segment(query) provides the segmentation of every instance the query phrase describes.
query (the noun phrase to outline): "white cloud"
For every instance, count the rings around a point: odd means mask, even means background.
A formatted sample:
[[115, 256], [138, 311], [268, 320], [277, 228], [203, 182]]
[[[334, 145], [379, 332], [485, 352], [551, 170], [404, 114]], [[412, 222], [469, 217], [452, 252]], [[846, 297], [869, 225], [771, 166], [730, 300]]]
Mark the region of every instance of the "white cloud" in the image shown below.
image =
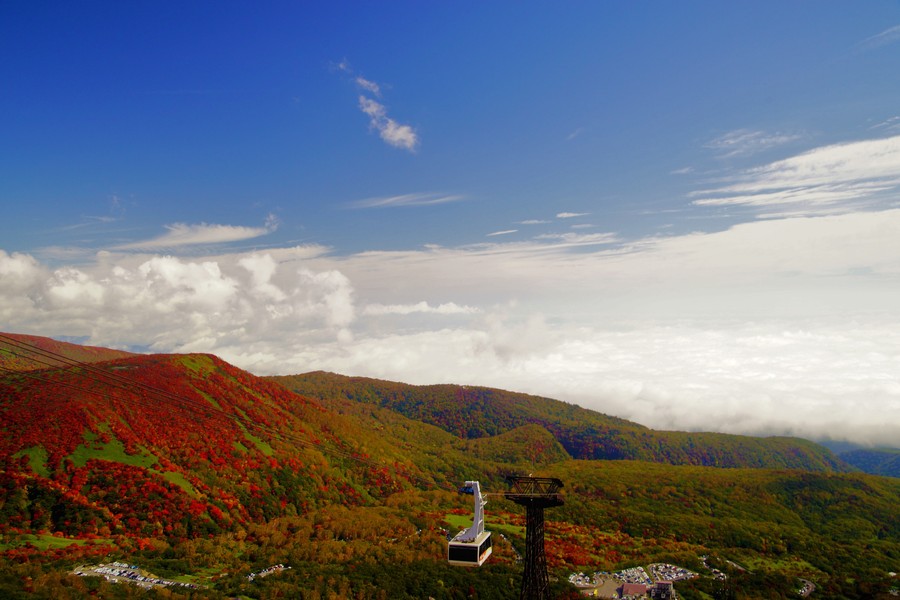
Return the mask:
[[377, 83], [368, 80], [358, 75], [355, 80], [357, 86], [377, 96], [381, 96], [380, 87]]
[[167, 233], [153, 239], [116, 246], [114, 250], [145, 250], [149, 251], [199, 245], [221, 244], [251, 239], [269, 234], [276, 230], [278, 225], [277, 219], [270, 215], [264, 227], [249, 227], [201, 223], [196, 225], [177, 223], [166, 226]]
[[803, 138], [798, 134], [788, 134], [777, 132], [773, 133], [744, 129], [740, 129], [725, 134], [707, 143], [705, 147], [720, 151], [723, 157], [747, 156], [787, 144]]
[[448, 203], [463, 200], [465, 196], [451, 194], [429, 193], [412, 193], [394, 196], [371, 198], [354, 202], [349, 205], [354, 208], [382, 208], [395, 207], [428, 206]]
[[126, 255], [106, 255], [88, 268], [65, 267], [52, 271], [21, 255], [0, 255], [0, 314], [2, 327], [51, 335], [67, 332], [75, 336], [87, 336], [100, 345], [123, 346], [149, 346], [161, 351], [216, 351], [230, 343], [263, 342], [279, 348], [282, 335], [304, 340], [333, 339], [355, 320], [352, 284], [337, 270], [311, 270], [302, 265], [312, 253], [302, 248], [279, 250], [280, 264], [266, 253], [196, 261], [163, 255], [136, 260]]
[[519, 322], [505, 322], [502, 317], [479, 327], [366, 337], [351, 348], [331, 346], [310, 367], [420, 384], [440, 382], [492, 386], [559, 398], [661, 429], [706, 430], [762, 435], [795, 435], [813, 438], [827, 437], [894, 446], [900, 434], [900, 387], [895, 368], [900, 355], [900, 330], [883, 331], [881, 321], [783, 323], [776, 321], [718, 324], [717, 329], [689, 324], [658, 326], [647, 324], [603, 328], [551, 329], [541, 317]]
[[529, 225], [548, 224], [552, 222], [548, 220], [532, 219], [517, 222], [517, 224], [522, 225]]
[[859, 208], [862, 203], [872, 204], [891, 191], [894, 203], [900, 184], [900, 136], [845, 143], [822, 147], [760, 167], [747, 170], [720, 186], [691, 193], [695, 205], [706, 206], [746, 205], [771, 208], [781, 206], [794, 213], [802, 206], [811, 212], [821, 208], [844, 204], [848, 210]]
[[[369, 117], [371, 128], [377, 130], [383, 141], [392, 146], [415, 152], [419, 143], [418, 135], [412, 126], [399, 123], [388, 116], [386, 107], [382, 103], [360, 94], [358, 104], [361, 111]], [[377, 97], [381, 98], [381, 86], [376, 82], [368, 79], [360, 75], [356, 75], [353, 80], [358, 88]], [[346, 59], [339, 63], [332, 64], [332, 68], [352, 76], [355, 72]]]
[[561, 219], [567, 219], [580, 217], [589, 215], [590, 213], [563, 212], [562, 212], [556, 214], [556, 218]]
[[406, 315], [418, 313], [423, 314], [454, 315], [468, 315], [477, 313], [481, 310], [470, 306], [462, 306], [452, 302], [445, 303], [435, 306], [431, 306], [428, 302], [422, 301], [416, 304], [398, 305], [370, 304], [363, 309], [362, 314], [367, 315]]
[[83, 310], [89, 310], [102, 306], [103, 295], [105, 291], [103, 285], [77, 269], [70, 267], [65, 267], [55, 271], [48, 283], [43, 299], [48, 307], [76, 305]]
[[[900, 209], [879, 212], [748, 222], [720, 232], [656, 237], [630, 242], [614, 242], [614, 233], [579, 235], [573, 232], [526, 242], [483, 244], [459, 248], [433, 247], [422, 251], [367, 252], [340, 259], [338, 268], [361, 290], [390, 290], [390, 295], [369, 302], [395, 303], [397, 298], [417, 297], [422, 289], [429, 289], [436, 298], [452, 298], [474, 306], [512, 298], [553, 306], [565, 313], [580, 300], [596, 315], [624, 310], [640, 310], [645, 314], [672, 316], [686, 310], [693, 314], [736, 314], [751, 316], [791, 310], [802, 313], [818, 310], [843, 310], [855, 306], [883, 309], [892, 306], [886, 293], [900, 269]], [[779, 298], [782, 293], [790, 298], [789, 303]], [[333, 264], [325, 259], [321, 268]], [[599, 296], [604, 302], [592, 303]]]
[[278, 268], [276, 261], [268, 254], [254, 254], [237, 259], [237, 265], [246, 269], [250, 276], [251, 286], [251, 291], [267, 301], [280, 302], [286, 299], [286, 293], [271, 281]]
[[505, 230], [497, 231], [486, 234], [486, 237], [490, 237], [506, 235], [512, 234], [517, 232], [519, 230], [513, 229], [509, 230]]
[[370, 117], [370, 126], [378, 131], [381, 138], [389, 145], [411, 151], [415, 151], [419, 143], [418, 135], [410, 125], [403, 125], [388, 117], [385, 106], [373, 100], [361, 95], [359, 99], [360, 110]]
[[41, 284], [50, 277], [50, 270], [43, 266], [33, 256], [19, 253], [8, 254], [0, 248], [0, 323], [5, 323], [14, 326], [18, 326], [24, 316], [34, 311], [35, 304], [41, 301], [35, 292], [40, 289]]
[[694, 168], [692, 167], [686, 167], [678, 169], [677, 169], [670, 172], [670, 174], [678, 175], [682, 175], [689, 174], [694, 172]]
[[40, 277], [43, 272], [43, 270], [37, 261], [29, 255], [20, 253], [7, 254], [4, 250], [0, 249], [0, 277], [4, 283], [4, 287], [9, 286], [13, 290], [20, 290], [28, 286], [36, 277]]
[[[196, 262], [187, 262], [171, 256], [153, 257], [139, 266], [136, 273], [119, 272], [119, 281], [140, 282], [140, 291], [153, 299], [153, 307], [156, 312], [164, 314], [171, 313], [201, 311], [213, 314], [227, 310], [229, 302], [236, 296], [238, 285], [236, 280], [223, 274], [218, 263], [212, 261]], [[87, 286], [88, 277], [82, 273], [82, 278]]]
[[900, 330], [896, 305], [900, 287], [900, 210], [747, 222], [720, 232], [649, 238], [610, 247], [603, 238], [570, 237], [397, 252], [371, 252], [334, 257], [321, 248], [287, 248], [197, 259], [105, 253], [83, 266], [51, 269], [28, 255], [0, 253], [0, 330], [59, 336], [87, 336], [89, 344], [120, 347], [149, 346], [158, 351], [205, 351], [261, 374], [296, 373], [319, 369], [419, 383], [449, 382], [495, 386], [573, 401], [657, 427], [700, 429], [752, 433], [789, 433], [886, 443], [900, 438]]

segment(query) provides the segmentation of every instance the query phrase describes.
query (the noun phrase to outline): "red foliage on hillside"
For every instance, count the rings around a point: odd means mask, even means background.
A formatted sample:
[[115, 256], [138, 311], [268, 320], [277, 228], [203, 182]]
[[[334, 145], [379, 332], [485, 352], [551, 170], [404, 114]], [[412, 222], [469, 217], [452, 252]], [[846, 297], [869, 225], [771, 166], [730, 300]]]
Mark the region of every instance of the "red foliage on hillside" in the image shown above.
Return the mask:
[[[0, 511], [8, 515], [7, 524], [83, 536], [120, 532], [127, 536], [188, 538], [213, 534], [237, 524], [301, 512], [317, 504], [359, 504], [372, 494], [382, 494], [409, 485], [406, 465], [370, 465], [349, 441], [373, 436], [310, 400], [208, 355], [134, 355], [110, 361], [37, 371], [0, 374], [0, 428], [16, 434], [0, 436], [0, 467], [9, 484], [0, 493]], [[46, 492], [16, 497], [15, 489], [26, 479]], [[321, 451], [346, 458], [342, 467]]]
[[134, 355], [128, 352], [99, 347], [87, 346], [64, 342], [45, 337], [11, 333], [0, 333], [0, 370], [17, 370], [26, 371], [43, 369], [62, 365], [61, 361], [52, 357], [54, 355], [85, 363], [92, 363], [109, 361]]

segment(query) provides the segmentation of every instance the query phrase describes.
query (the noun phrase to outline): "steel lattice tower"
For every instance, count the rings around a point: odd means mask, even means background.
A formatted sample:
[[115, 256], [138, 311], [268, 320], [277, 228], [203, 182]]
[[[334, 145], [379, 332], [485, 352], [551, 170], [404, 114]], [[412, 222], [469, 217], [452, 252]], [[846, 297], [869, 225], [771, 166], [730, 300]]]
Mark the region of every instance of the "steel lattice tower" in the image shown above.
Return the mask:
[[563, 485], [559, 479], [548, 478], [511, 476], [506, 478], [513, 489], [506, 493], [504, 497], [526, 507], [526, 545], [524, 563], [524, 571], [520, 596], [520, 600], [549, 600], [549, 584], [544, 543], [544, 509], [562, 505], [564, 501], [558, 491]]

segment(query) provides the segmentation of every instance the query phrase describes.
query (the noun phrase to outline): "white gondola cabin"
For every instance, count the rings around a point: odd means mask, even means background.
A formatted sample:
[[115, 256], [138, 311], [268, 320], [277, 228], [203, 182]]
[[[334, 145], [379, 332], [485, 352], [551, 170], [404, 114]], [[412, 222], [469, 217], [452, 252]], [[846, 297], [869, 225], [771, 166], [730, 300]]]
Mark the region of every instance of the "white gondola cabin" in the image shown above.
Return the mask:
[[474, 499], [474, 513], [472, 526], [460, 532], [448, 542], [448, 562], [453, 565], [464, 566], [480, 566], [485, 562], [492, 552], [491, 531], [484, 531], [484, 506], [487, 502], [482, 498], [479, 482], [475, 481], [467, 481], [461, 492], [473, 495]]

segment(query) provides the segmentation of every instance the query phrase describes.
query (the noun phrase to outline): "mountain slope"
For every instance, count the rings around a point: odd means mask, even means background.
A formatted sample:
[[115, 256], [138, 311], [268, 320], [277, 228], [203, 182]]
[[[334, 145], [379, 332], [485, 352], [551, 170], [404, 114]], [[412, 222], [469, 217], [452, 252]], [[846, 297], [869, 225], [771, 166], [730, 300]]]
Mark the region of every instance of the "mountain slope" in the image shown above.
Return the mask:
[[[332, 505], [365, 505], [404, 489], [455, 489], [461, 481], [473, 478], [502, 482], [505, 473], [569, 458], [546, 430], [526, 427], [495, 438], [468, 441], [386, 410], [373, 417], [340, 413], [208, 355], [130, 355], [115, 360], [28, 371], [0, 371], [0, 464], [9, 495], [0, 510], [9, 526], [60, 532], [69, 535], [131, 535], [187, 539]], [[81, 349], [58, 346], [57, 350], [83, 356]], [[547, 450], [536, 457], [533, 448]]]
[[628, 421], [555, 400], [490, 388], [448, 385], [418, 386], [314, 371], [303, 375], [269, 377], [274, 381], [300, 394], [317, 398], [327, 406], [335, 406], [336, 399], [344, 399], [390, 409], [409, 417], [437, 426], [461, 438], [474, 439], [498, 434], [529, 424], [539, 425], [551, 432], [571, 456], [584, 459], [643, 460], [657, 462], [727, 467], [783, 468], [829, 471], [847, 471], [851, 469], [826, 448], [800, 438], [763, 438], [711, 433], [659, 432]]
[[[729, 574], [747, 597], [796, 598], [796, 576], [815, 581], [821, 597], [876, 598], [890, 589], [900, 546], [900, 480], [856, 474], [763, 469], [725, 469], [633, 461], [572, 460], [549, 427], [511, 416], [497, 435], [465, 438], [378, 405], [337, 395], [317, 399], [300, 395], [206, 355], [140, 355], [102, 362], [0, 375], [0, 598], [138, 597], [143, 593], [95, 579], [67, 575], [75, 565], [117, 560], [200, 585], [199, 590], [158, 592], [171, 598], [286, 597], [516, 599], [525, 521], [521, 507], [504, 498], [505, 474], [523, 472], [562, 478], [565, 505], [547, 511], [546, 547], [555, 593], [564, 598], [570, 571], [608, 570], [652, 562], [676, 562], [703, 574], [700, 579], [678, 584], [681, 598], [713, 598], [717, 585], [698, 556], [705, 555], [723, 570], [733, 560], [751, 569]], [[487, 528], [495, 532], [494, 554], [486, 567], [465, 571], [445, 564], [446, 536], [472, 515], [471, 498], [455, 492], [466, 479], [478, 479], [489, 494]], [[538, 415], [567, 409], [561, 402], [544, 409], [538, 399], [522, 403]], [[280, 563], [291, 567], [251, 581], [247, 576]], [[512, 401], [498, 391], [490, 411]]]
[[900, 477], [900, 448], [883, 447], [879, 448], [871, 448], [849, 442], [829, 440], [824, 440], [820, 443], [829, 449], [844, 462], [863, 472], [875, 475], [894, 477]]
[[0, 333], [0, 371], [26, 371], [60, 367], [66, 361], [74, 361], [88, 363], [100, 362], [133, 356], [132, 353], [104, 348], [87, 346], [58, 341], [50, 338], [11, 333]]
[[867, 449], [863, 447], [838, 454], [841, 459], [864, 472], [871, 474], [894, 477], [900, 477], [900, 449], [882, 448]]
[[[0, 459], [7, 474], [30, 477], [36, 488], [57, 489], [78, 506], [92, 506], [109, 517], [104, 520], [57, 518], [63, 512], [20, 510], [19, 519], [30, 519], [30, 527], [74, 533], [124, 532], [182, 537], [218, 531], [232, 523], [245, 523], [331, 503], [362, 503], [388, 489], [406, 487], [415, 467], [386, 442], [315, 403], [233, 367], [210, 355], [154, 355], [132, 357], [81, 367], [0, 376], [0, 421], [4, 431], [17, 433], [0, 437]], [[363, 444], [380, 455], [381, 462], [368, 462], [359, 449]], [[179, 514], [179, 521], [166, 523], [166, 514]]]

